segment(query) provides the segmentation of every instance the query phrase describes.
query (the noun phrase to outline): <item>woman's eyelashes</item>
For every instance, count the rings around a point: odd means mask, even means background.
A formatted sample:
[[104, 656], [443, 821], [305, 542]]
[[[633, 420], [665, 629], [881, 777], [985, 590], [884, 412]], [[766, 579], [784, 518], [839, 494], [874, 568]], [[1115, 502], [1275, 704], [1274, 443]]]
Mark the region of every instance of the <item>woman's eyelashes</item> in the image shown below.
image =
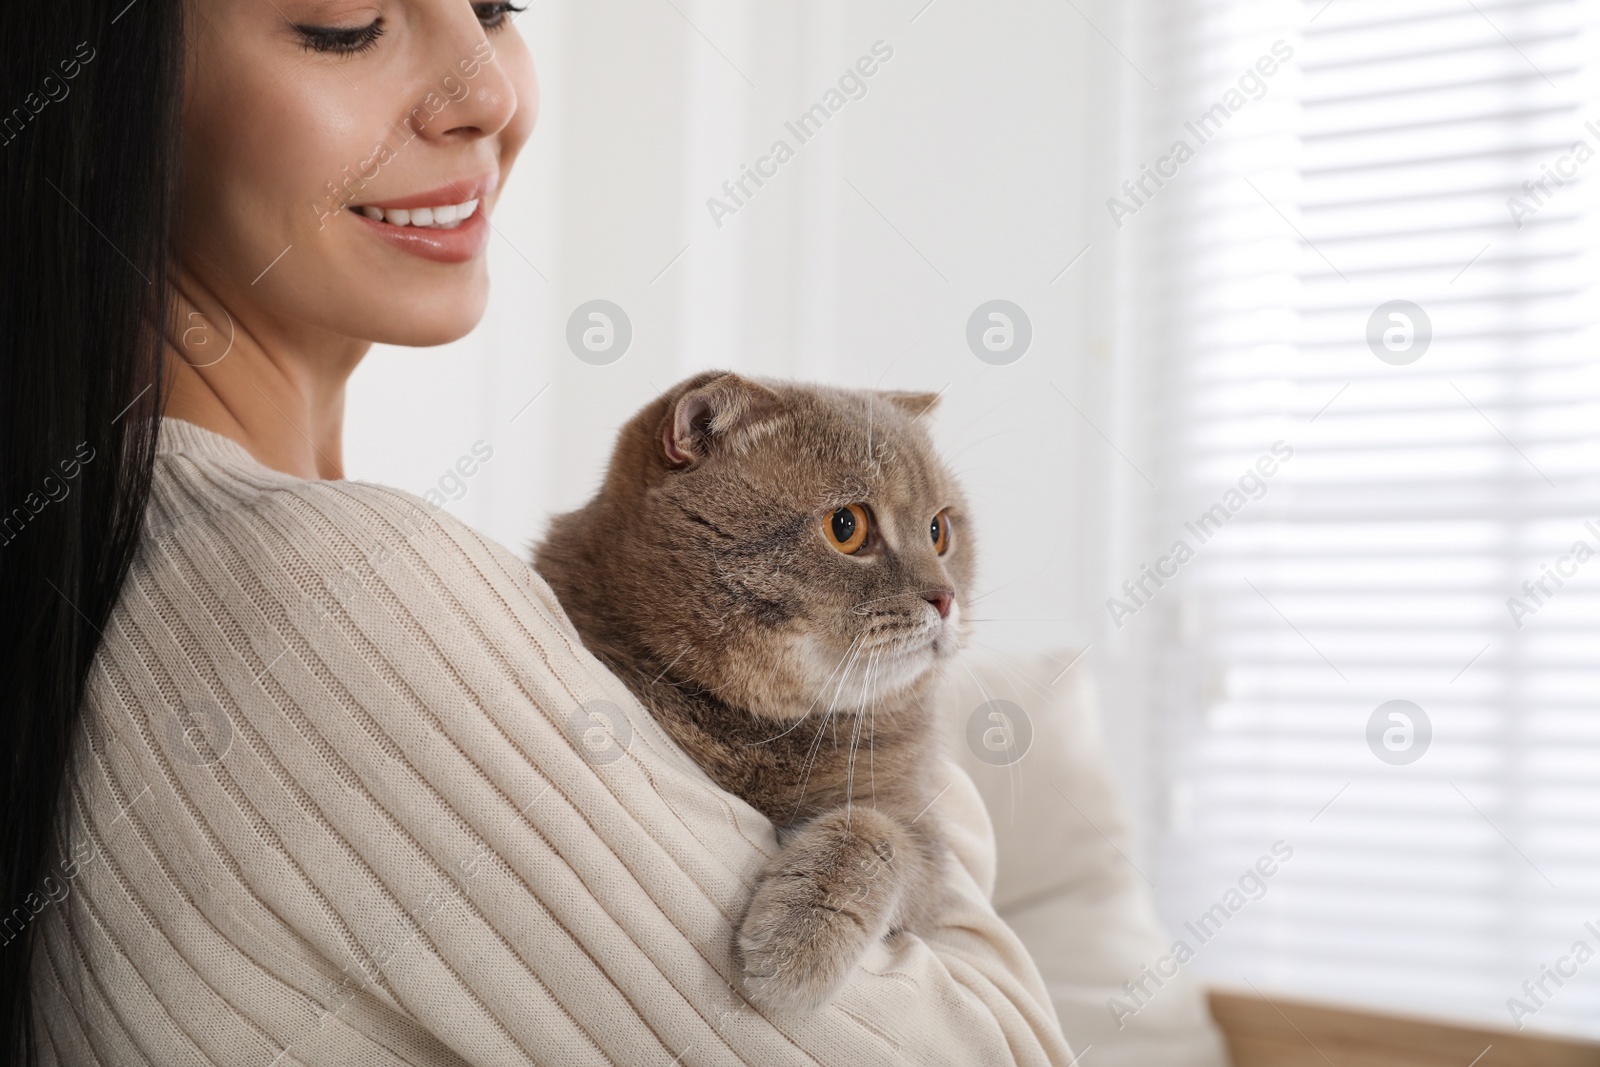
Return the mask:
[[365, 27], [343, 28], [296, 25], [295, 29], [301, 35], [304, 48], [309, 51], [350, 55], [366, 51], [375, 46], [378, 39], [383, 33], [383, 19], [379, 17]]
[[474, 9], [485, 28], [494, 31], [501, 29], [507, 24], [509, 15], [519, 13], [526, 10], [526, 5], [518, 6], [504, 0], [496, 0], [496, 2], [484, 3], [474, 5]]
[[[301, 35], [303, 46], [308, 51], [346, 55], [352, 55], [367, 51], [374, 47], [384, 32], [383, 20], [381, 16], [365, 26], [348, 28], [296, 25], [295, 29]], [[483, 27], [490, 32], [498, 32], [510, 22], [508, 16], [526, 10], [526, 5], [518, 6], [506, 0], [473, 4], [474, 12]]]

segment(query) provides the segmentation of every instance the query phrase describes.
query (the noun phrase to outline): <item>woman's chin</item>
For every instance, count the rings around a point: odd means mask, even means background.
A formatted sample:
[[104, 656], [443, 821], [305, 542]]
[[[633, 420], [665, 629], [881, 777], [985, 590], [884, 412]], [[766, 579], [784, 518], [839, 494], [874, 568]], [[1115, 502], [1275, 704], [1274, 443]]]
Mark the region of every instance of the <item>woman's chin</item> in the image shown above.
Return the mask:
[[367, 306], [380, 309], [377, 315], [345, 331], [382, 344], [411, 347], [430, 347], [454, 342], [469, 334], [480, 322], [487, 304], [487, 292], [480, 293], [468, 291], [454, 302], [439, 301], [437, 295], [425, 302], [396, 300], [391, 296]]

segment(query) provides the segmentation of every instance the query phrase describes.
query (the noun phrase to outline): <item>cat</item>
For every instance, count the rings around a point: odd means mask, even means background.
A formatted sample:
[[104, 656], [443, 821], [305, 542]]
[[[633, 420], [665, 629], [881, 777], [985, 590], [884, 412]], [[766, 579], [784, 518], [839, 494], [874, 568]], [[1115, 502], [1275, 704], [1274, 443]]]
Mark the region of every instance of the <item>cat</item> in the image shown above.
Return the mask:
[[974, 552], [966, 501], [919, 421], [938, 401], [938, 394], [825, 387], [709, 371], [682, 381], [639, 411], [621, 430], [602, 487], [586, 507], [554, 518], [533, 559], [590, 651], [623, 680], [681, 747], [720, 785], [765, 814], [777, 828], [780, 850], [763, 872], [735, 936], [745, 994], [754, 1004], [808, 1011], [828, 1002], [875, 939], [924, 931], [941, 907], [947, 851], [933, 806], [940, 791], [932, 693], [941, 667], [967, 643], [963, 599], [972, 579]]

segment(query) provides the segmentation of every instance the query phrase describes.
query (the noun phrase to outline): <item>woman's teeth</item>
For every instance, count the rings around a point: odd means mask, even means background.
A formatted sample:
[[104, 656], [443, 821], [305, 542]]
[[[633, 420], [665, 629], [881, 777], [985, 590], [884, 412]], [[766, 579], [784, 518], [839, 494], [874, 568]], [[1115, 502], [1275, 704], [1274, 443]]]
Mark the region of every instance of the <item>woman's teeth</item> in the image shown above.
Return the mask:
[[460, 204], [408, 209], [384, 209], [372, 206], [363, 206], [358, 209], [369, 218], [393, 225], [435, 228], [455, 228], [472, 215], [478, 206], [478, 199], [472, 199]]

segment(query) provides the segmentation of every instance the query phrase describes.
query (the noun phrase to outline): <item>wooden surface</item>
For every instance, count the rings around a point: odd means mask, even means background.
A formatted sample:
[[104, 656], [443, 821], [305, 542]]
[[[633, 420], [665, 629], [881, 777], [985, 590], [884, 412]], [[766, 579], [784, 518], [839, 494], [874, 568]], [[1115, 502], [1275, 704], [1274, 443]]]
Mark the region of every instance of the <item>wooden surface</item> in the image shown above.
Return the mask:
[[1430, 1021], [1319, 1006], [1272, 996], [1266, 1000], [1254, 993], [1211, 990], [1211, 1011], [1226, 1036], [1235, 1067], [1600, 1067], [1600, 1045], [1533, 1036], [1526, 1031], [1478, 1029]]

